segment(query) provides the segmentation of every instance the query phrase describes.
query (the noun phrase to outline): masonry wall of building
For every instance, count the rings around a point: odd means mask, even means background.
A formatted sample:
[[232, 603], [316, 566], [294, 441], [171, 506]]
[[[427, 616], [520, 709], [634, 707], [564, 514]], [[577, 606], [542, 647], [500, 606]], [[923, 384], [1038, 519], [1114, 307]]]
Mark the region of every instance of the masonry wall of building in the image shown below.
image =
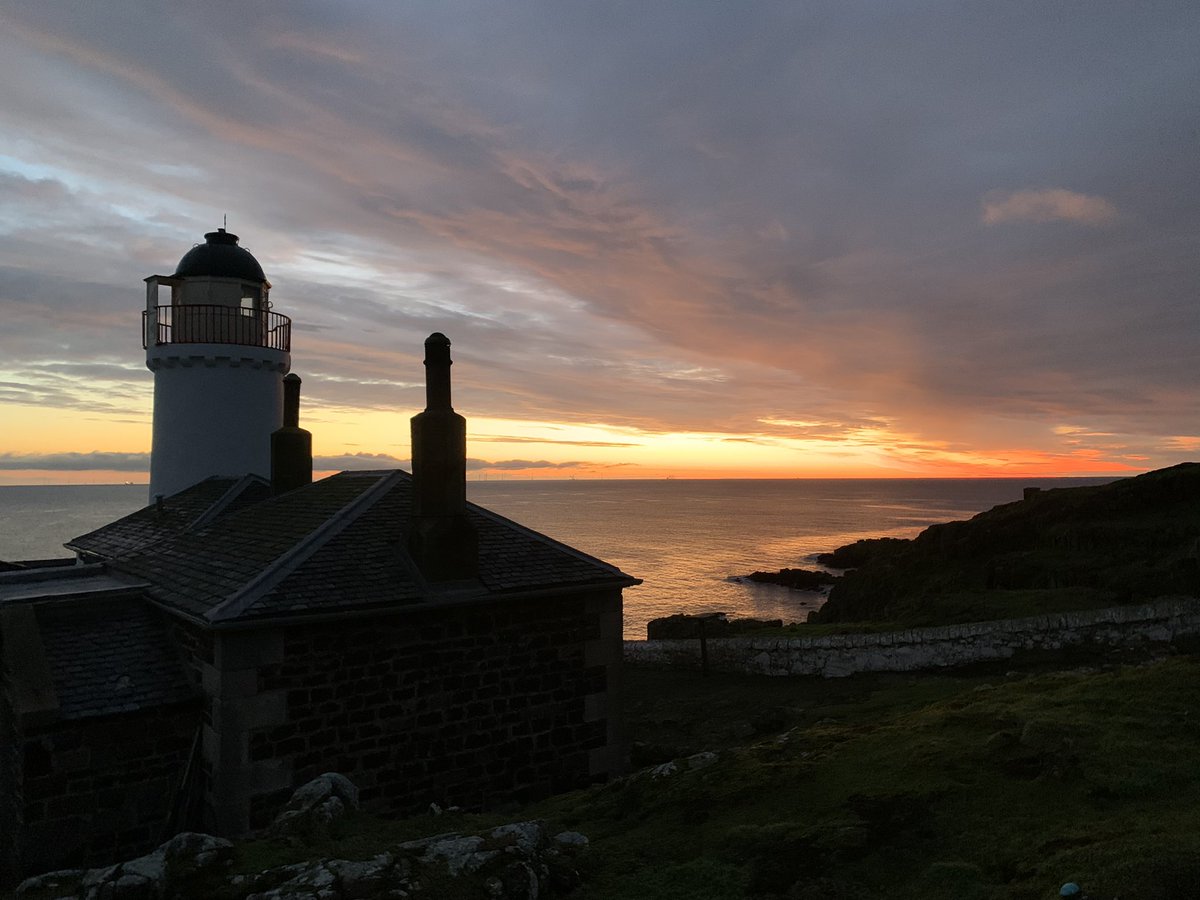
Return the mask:
[[191, 622], [175, 617], [165, 616], [167, 630], [194, 684], [198, 687], [202, 684], [204, 668], [214, 662], [214, 637], [211, 631]]
[[[166, 629], [193, 684], [200, 690], [204, 685], [205, 673], [213, 670], [215, 638], [212, 631], [187, 620], [171, 616], [164, 616]], [[189, 793], [180, 824], [183, 828], [197, 830], [205, 828], [211, 817], [205, 810], [212, 775], [211, 760], [198, 753], [193, 770], [189, 771], [187, 789]], [[212, 696], [201, 690], [196, 723], [202, 739], [205, 731], [211, 731]]]
[[[1055, 650], [1089, 643], [1113, 647], [1152, 642], [1164, 642], [1200, 634], [1200, 599], [1174, 599], [1143, 605], [871, 634], [852, 634], [815, 637], [752, 637], [711, 639], [707, 641], [708, 664], [711, 670], [776, 676], [809, 675], [840, 677], [866, 671], [909, 671], [1010, 658], [1019, 651]], [[625, 641], [624, 652], [628, 662], [699, 669], [701, 656], [699, 640]]]
[[230, 833], [268, 824], [292, 788], [326, 771], [341, 771], [358, 785], [363, 806], [382, 813], [426, 809], [430, 803], [476, 808], [529, 799], [586, 785], [620, 769], [626, 759], [619, 728], [620, 590], [582, 595], [468, 604], [280, 629], [220, 634], [211, 686], [217, 688], [207, 752], [221, 757], [209, 800], [218, 829]]
[[17, 744], [15, 719], [11, 701], [7, 672], [0, 658], [0, 835], [7, 836], [7, 840], [0, 837], [0, 887], [16, 880], [19, 874], [19, 859], [16, 836], [20, 834], [21, 821], [20, 808], [21, 801], [20, 757]]
[[199, 709], [195, 702], [147, 711], [100, 718], [61, 721], [18, 735], [24, 773], [21, 808], [24, 823], [20, 867], [24, 874], [69, 866], [106, 864], [145, 852], [161, 842], [197, 730]]

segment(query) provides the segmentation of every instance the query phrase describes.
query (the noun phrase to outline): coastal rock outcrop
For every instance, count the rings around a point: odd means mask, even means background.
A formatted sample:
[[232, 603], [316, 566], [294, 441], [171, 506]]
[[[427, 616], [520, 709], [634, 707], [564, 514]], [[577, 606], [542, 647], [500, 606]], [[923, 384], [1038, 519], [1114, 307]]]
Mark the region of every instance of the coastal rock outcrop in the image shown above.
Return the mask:
[[774, 572], [756, 571], [744, 577], [746, 580], [757, 583], [775, 584], [796, 590], [813, 591], [818, 591], [837, 582], [840, 577], [824, 571], [800, 569], [785, 568]]
[[999, 619], [1144, 602], [1166, 596], [1196, 596], [1200, 588], [1200, 463], [1187, 463], [1102, 485], [1027, 491], [1024, 500], [1002, 505], [963, 521], [932, 525], [911, 541], [887, 539], [860, 541], [818, 558], [823, 564], [852, 569], [834, 586], [825, 605], [808, 619], [816, 623], [884, 622], [918, 626]]
[[831, 552], [818, 554], [817, 560], [820, 564], [839, 569], [854, 569], [880, 559], [910, 544], [910, 540], [898, 538], [873, 538], [869, 539], [860, 539], [851, 544], [845, 545]]

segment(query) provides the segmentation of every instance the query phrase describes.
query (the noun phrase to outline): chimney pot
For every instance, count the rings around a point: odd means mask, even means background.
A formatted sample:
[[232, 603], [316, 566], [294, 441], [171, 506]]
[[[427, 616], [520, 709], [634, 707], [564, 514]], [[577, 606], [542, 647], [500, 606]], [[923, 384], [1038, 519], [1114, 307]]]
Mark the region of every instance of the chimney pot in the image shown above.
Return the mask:
[[299, 428], [299, 411], [301, 379], [293, 372], [283, 378], [284, 394], [284, 404], [283, 427]]
[[299, 427], [299, 414], [301, 379], [294, 373], [290, 373], [283, 379], [284, 399], [283, 425], [271, 434], [271, 487], [274, 494], [282, 493], [312, 482], [312, 437], [310, 432]]
[[450, 355], [450, 341], [444, 334], [435, 332], [426, 339], [424, 346], [425, 354], [427, 410], [452, 409], [451, 398], [451, 382], [450, 369], [452, 362]]
[[412, 419], [412, 454], [413, 500], [408, 544], [411, 554], [426, 577], [433, 581], [467, 580], [476, 577], [478, 570], [478, 538], [466, 514], [466, 422], [451, 407], [450, 342], [442, 333], [433, 333], [425, 342], [425, 357], [427, 408]]

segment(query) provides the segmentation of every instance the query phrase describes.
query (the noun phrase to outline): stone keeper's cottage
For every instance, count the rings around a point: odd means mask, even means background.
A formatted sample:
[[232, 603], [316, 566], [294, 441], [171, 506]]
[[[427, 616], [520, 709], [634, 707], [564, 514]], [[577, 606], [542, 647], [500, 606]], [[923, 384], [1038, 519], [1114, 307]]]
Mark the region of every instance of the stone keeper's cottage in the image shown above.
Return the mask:
[[[298, 426], [299, 378], [285, 375], [290, 365], [290, 323], [265, 303], [269, 286], [254, 258], [222, 229], [184, 257], [174, 276], [149, 278], [144, 338], [156, 382], [151, 505], [69, 543], [73, 564], [10, 564], [0, 578], [0, 882], [59, 866], [106, 863], [145, 851], [185, 827], [233, 837], [265, 825], [293, 788], [325, 771], [341, 771], [357, 783], [366, 809], [400, 813], [438, 804], [478, 808], [579, 787], [622, 771], [626, 757], [620, 710], [622, 590], [638, 581], [607, 564], [465, 501], [465, 423], [451, 408], [449, 341], [437, 333], [426, 342], [427, 409], [413, 420], [413, 471], [354, 471], [311, 482], [311, 438]], [[171, 305], [158, 307], [155, 294], [162, 284], [171, 287]]]

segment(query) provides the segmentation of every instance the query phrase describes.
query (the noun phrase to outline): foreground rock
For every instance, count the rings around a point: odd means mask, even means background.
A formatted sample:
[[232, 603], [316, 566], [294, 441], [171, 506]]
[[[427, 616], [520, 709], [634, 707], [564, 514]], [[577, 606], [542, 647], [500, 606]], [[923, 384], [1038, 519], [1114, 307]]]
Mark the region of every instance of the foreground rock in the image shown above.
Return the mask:
[[146, 856], [104, 868], [53, 872], [25, 880], [16, 890], [18, 900], [154, 900], [227, 898], [233, 900], [394, 900], [401, 898], [489, 898], [493, 900], [550, 900], [568, 895], [580, 881], [572, 859], [587, 846], [587, 837], [574, 831], [549, 835], [539, 821], [504, 825], [479, 834], [448, 834], [402, 843], [366, 860], [325, 858], [270, 868], [254, 874], [228, 874], [234, 852], [232, 843], [208, 835], [189, 833], [179, 835]]
[[237, 876], [229, 881], [230, 896], [250, 900], [290, 900], [297, 897], [318, 900], [382, 900], [396, 898], [494, 898], [498, 900], [549, 900], [567, 895], [580, 881], [571, 858], [587, 845], [587, 838], [572, 831], [550, 837], [539, 822], [522, 822], [501, 826], [480, 834], [448, 834], [402, 843], [367, 860], [323, 859], [270, 869], [253, 876]]
[[186, 886], [204, 880], [225, 869], [233, 860], [233, 844], [227, 840], [204, 834], [185, 832], [175, 836], [149, 854], [104, 868], [56, 871], [27, 879], [17, 887], [16, 898], [82, 898], [86, 900], [155, 900], [179, 896]]
[[[478, 834], [451, 833], [397, 844], [366, 860], [322, 858], [269, 868], [253, 874], [232, 874], [235, 846], [227, 840], [197, 833], [180, 833], [146, 856], [103, 868], [56, 871], [25, 880], [16, 890], [18, 900], [298, 900], [398, 900], [402, 898], [451, 898], [491, 900], [553, 900], [567, 895], [580, 881], [572, 859], [588, 845], [588, 839], [575, 831], [549, 835], [540, 821], [506, 824]], [[331, 837], [334, 825], [359, 804], [357, 788], [344, 776], [328, 772], [298, 789], [270, 828], [271, 837], [288, 844], [305, 844]]]
[[333, 825], [352, 811], [359, 808], [358, 789], [349, 779], [339, 773], [325, 773], [302, 786], [295, 791], [287, 804], [272, 823], [270, 830], [271, 836], [293, 842], [308, 843], [329, 836]]

